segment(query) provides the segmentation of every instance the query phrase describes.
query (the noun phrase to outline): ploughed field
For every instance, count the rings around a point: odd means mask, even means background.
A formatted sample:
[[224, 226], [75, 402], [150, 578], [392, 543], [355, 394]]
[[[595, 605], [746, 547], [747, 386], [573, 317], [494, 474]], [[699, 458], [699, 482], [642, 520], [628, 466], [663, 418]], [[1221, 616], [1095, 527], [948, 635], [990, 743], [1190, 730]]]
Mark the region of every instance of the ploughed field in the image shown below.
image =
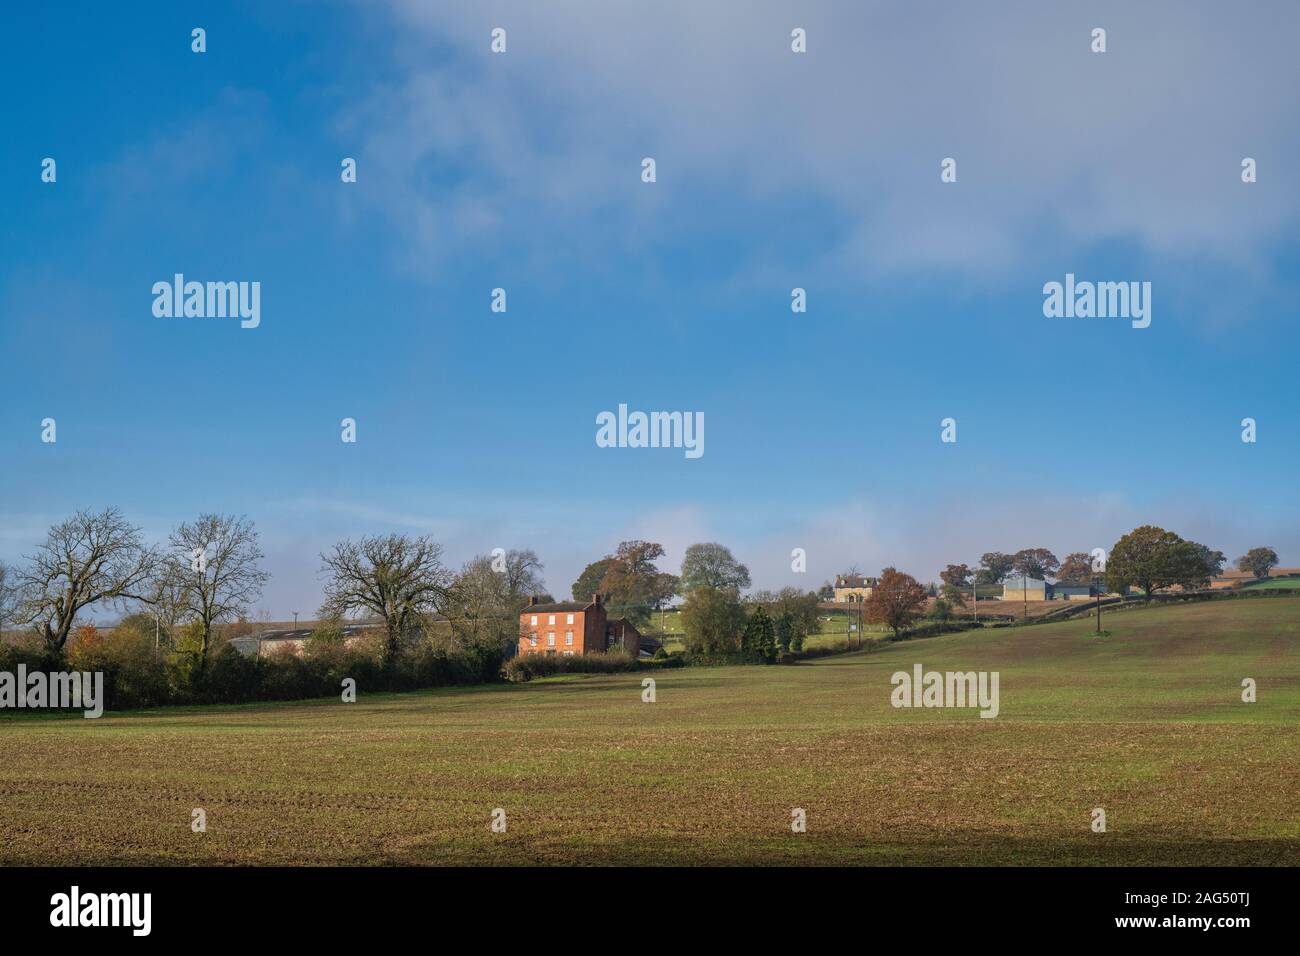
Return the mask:
[[[1128, 610], [1107, 616], [1110, 638], [1091, 638], [1091, 620], [925, 639], [792, 666], [696, 668], [374, 697], [340, 701], [110, 714], [98, 720], [0, 717], [0, 862], [7, 864], [145, 863], [244, 864], [854, 863], [870, 864], [1300, 864], [1300, 598], [1280, 597]], [[975, 709], [895, 709], [890, 676], [920, 663], [926, 670], [999, 672], [999, 716], [983, 720]], [[1258, 702], [1241, 702], [1243, 678], [1257, 681]], [[806, 810], [807, 832], [791, 832], [792, 809]], [[206, 810], [207, 833], [191, 832], [193, 809]], [[657, 702], [643, 703], [641, 681], [655, 678]], [[1092, 832], [1093, 808], [1106, 812], [1106, 833]], [[491, 830], [494, 809], [505, 810], [506, 832]]]

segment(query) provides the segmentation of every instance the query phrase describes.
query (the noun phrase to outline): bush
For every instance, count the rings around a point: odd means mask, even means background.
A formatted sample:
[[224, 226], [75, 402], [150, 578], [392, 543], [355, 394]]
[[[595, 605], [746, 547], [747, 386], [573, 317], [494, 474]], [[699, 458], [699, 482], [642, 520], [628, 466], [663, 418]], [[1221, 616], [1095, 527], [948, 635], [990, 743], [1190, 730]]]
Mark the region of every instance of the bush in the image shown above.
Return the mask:
[[132, 628], [118, 628], [108, 632], [85, 632], [88, 639], [72, 642], [63, 663], [50, 663], [49, 670], [65, 669], [104, 674], [104, 708], [125, 709], [157, 706], [171, 702], [170, 684], [166, 660], [155, 647], [153, 634], [146, 635]]
[[504, 672], [508, 680], [518, 683], [525, 682], [535, 678], [567, 673], [589, 673], [604, 674], [637, 670], [641, 663], [621, 651], [602, 654], [566, 656], [536, 654], [518, 655], [506, 663]]

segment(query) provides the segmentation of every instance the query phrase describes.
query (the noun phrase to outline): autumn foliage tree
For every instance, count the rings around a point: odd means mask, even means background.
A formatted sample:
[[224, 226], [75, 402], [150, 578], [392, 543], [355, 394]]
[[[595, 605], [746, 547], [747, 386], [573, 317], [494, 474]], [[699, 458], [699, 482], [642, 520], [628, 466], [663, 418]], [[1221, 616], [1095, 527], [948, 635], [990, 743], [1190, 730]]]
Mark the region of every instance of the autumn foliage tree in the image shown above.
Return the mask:
[[928, 596], [925, 588], [910, 575], [890, 567], [883, 570], [877, 584], [863, 606], [865, 619], [871, 623], [884, 624], [892, 629], [895, 638], [921, 615]]
[[664, 556], [664, 548], [658, 543], [630, 539], [621, 543], [607, 568], [598, 591], [603, 594], [610, 614], [630, 618], [634, 623], [641, 624], [649, 620], [651, 611], [664, 605], [680, 589], [679, 579], [673, 574], [660, 571], [655, 562]]

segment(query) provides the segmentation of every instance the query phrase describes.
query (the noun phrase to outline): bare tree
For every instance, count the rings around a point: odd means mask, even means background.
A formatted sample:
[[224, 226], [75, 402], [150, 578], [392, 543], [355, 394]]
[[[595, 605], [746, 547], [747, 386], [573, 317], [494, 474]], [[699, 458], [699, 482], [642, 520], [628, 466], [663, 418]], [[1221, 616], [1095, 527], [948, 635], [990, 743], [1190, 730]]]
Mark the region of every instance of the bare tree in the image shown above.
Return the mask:
[[326, 575], [325, 600], [321, 609], [321, 617], [344, 617], [360, 611], [369, 611], [383, 619], [386, 632], [386, 658], [389, 663], [395, 660], [402, 639], [413, 626], [427, 622], [432, 615], [450, 607], [451, 599], [452, 573], [442, 562], [442, 547], [427, 536], [415, 537], [391, 534], [337, 543], [331, 552], [322, 554], [322, 574]]
[[14, 605], [16, 597], [16, 587], [13, 574], [9, 568], [4, 562], [0, 562], [0, 639], [3, 639], [5, 625], [13, 619], [15, 609]]
[[81, 511], [49, 530], [46, 542], [39, 547], [19, 576], [20, 601], [16, 621], [35, 625], [51, 650], [62, 651], [80, 611], [101, 603], [117, 604], [129, 600], [148, 601], [147, 587], [158, 563], [158, 551], [143, 544], [140, 530], [127, 522], [115, 507], [96, 513]]
[[185, 572], [188, 566], [171, 557], [164, 557], [160, 562], [148, 587], [149, 600], [141, 602], [143, 612], [148, 614], [155, 622], [155, 645], [159, 646], [164, 635], [170, 640], [174, 639], [177, 626], [186, 615], [187, 609]]
[[501, 572], [505, 593], [509, 601], [521, 605], [526, 604], [528, 597], [541, 593], [544, 588], [542, 574], [544, 567], [533, 549], [516, 550], [512, 549], [505, 553], [501, 561], [503, 568]]
[[251, 521], [231, 516], [204, 514], [191, 524], [181, 524], [170, 537], [171, 557], [160, 587], [172, 587], [178, 600], [180, 615], [201, 623], [200, 669], [206, 667], [214, 625], [239, 618], [261, 597], [261, 589], [270, 576], [257, 565], [263, 555], [258, 544], [258, 535]]
[[534, 550], [509, 550], [503, 554], [480, 555], [463, 565], [452, 586], [452, 629], [458, 640], [476, 642], [495, 642], [504, 647], [517, 643], [519, 615], [531, 596], [540, 594], [544, 587], [541, 575], [543, 567]]

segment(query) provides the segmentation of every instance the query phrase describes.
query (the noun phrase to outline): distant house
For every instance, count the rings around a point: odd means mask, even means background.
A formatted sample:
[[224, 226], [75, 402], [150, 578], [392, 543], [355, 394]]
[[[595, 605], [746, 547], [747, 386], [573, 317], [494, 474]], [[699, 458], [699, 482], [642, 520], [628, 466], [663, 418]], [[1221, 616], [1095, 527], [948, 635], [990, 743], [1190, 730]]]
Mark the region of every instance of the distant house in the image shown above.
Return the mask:
[[640, 656], [642, 638], [635, 626], [625, 618], [609, 618], [599, 594], [595, 594], [590, 603], [574, 602], [541, 603], [534, 597], [520, 615], [520, 633], [518, 653], [569, 656], [578, 656], [620, 650], [635, 658]]
[[878, 582], [877, 578], [858, 575], [847, 574], [836, 576], [834, 587], [834, 602], [839, 603], [854, 603], [866, 601], [871, 595]]

